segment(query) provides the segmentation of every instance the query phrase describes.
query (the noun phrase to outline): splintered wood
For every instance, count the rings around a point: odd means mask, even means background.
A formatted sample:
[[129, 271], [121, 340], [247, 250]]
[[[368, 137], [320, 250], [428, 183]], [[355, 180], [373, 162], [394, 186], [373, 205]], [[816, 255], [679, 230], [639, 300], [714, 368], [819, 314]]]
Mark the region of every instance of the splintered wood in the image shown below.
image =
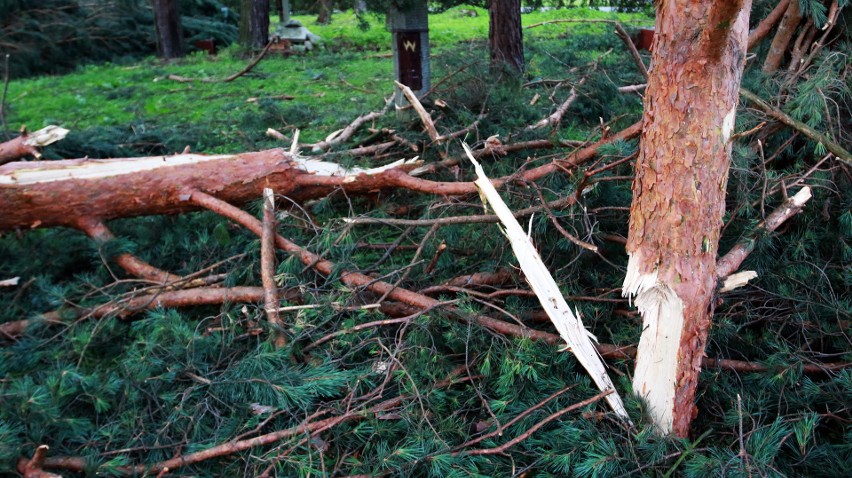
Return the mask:
[[[592, 341], [594, 336], [585, 328], [578, 314], [573, 313], [562, 295], [557, 284], [542, 261], [531, 240], [517, 221], [511, 211], [501, 198], [479, 163], [475, 160], [469, 147], [463, 143], [464, 148], [470, 160], [474, 165], [477, 176], [475, 183], [483, 200], [489, 204], [505, 227], [505, 234], [509, 240], [521, 268], [542, 306], [571, 351], [587, 371], [601, 391], [616, 390], [605, 369], [605, 365]], [[618, 392], [607, 395], [606, 400], [617, 415], [627, 419], [627, 413]]]

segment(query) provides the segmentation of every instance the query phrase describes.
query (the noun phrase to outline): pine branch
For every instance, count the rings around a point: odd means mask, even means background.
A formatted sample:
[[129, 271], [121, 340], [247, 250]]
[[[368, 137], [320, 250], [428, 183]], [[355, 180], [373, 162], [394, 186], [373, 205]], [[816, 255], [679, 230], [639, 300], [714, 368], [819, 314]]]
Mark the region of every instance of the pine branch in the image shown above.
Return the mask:
[[846, 150], [839, 144], [834, 142], [826, 135], [817, 131], [806, 124], [794, 119], [779, 109], [768, 104], [755, 94], [741, 87], [740, 94], [760, 110], [784, 124], [793, 128], [800, 132], [815, 142], [823, 144], [829, 152], [833, 153], [837, 159], [844, 163], [848, 166], [852, 166], [852, 153]]

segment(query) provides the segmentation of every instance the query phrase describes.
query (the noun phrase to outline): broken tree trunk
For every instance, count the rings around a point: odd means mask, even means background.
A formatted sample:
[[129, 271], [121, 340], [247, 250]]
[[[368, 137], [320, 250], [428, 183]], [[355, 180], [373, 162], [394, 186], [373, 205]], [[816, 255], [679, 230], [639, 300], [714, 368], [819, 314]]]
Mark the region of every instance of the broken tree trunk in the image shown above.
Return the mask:
[[[425, 172], [428, 168], [413, 169], [420, 163], [414, 160], [401, 160], [385, 166], [365, 170], [359, 168], [345, 169], [336, 164], [290, 154], [279, 148], [258, 152], [211, 156], [195, 154], [101, 160], [79, 159], [33, 163], [17, 162], [0, 165], [0, 231], [22, 228], [65, 226], [85, 230], [83, 222], [104, 221], [118, 218], [160, 214], [177, 214], [201, 209], [190, 201], [187, 191], [202, 191], [234, 205], [260, 198], [263, 187], [273, 188], [277, 194], [299, 201], [323, 197], [338, 187], [352, 193], [364, 193], [393, 188], [404, 188], [429, 194], [457, 195], [477, 193], [473, 182], [437, 182], [414, 177]], [[518, 177], [512, 176], [493, 180], [496, 187], [513, 180], [532, 181], [565, 168], [575, 167], [595, 156], [600, 146], [638, 136], [642, 124], [636, 124], [552, 162], [527, 170]]]
[[[85, 229], [80, 221], [102, 220], [157, 214], [173, 214], [200, 209], [188, 200], [188, 190], [205, 191], [231, 203], [241, 204], [260, 197], [264, 187], [272, 187], [279, 194], [300, 200], [321, 196], [345, 182], [353, 189], [366, 191], [393, 186], [389, 170], [406, 162], [399, 161], [389, 166], [367, 170], [358, 169], [346, 170], [335, 164], [293, 156], [279, 149], [233, 155], [212, 155], [184, 154], [169, 156], [99, 160], [69, 160], [32, 163], [15, 162], [0, 166], [0, 210], [5, 211], [0, 218], [0, 231], [18, 228], [65, 226]], [[312, 184], [319, 179], [323, 181], [322, 185]]]
[[630, 256], [622, 293], [633, 297], [644, 321], [633, 382], [634, 392], [646, 399], [652, 421], [660, 432], [686, 436], [695, 410], [693, 402], [712, 313], [712, 298], [716, 284], [715, 264], [723, 212], [730, 155], [730, 140], [734, 127], [739, 86], [745, 59], [750, 0], [705, 2], [696, 0], [663, 1], [658, 8], [652, 62], [654, 66], [645, 95], [644, 124], [633, 190], [627, 251]]

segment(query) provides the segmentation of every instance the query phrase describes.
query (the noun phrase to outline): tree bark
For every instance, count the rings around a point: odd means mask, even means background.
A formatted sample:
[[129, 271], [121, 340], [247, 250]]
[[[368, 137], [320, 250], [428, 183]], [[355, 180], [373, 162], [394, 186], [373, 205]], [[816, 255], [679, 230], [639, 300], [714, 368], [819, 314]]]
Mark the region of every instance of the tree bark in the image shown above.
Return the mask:
[[785, 13], [782, 18], [772, 42], [762, 68], [764, 72], [769, 73], [777, 71], [781, 64], [787, 51], [790, 42], [802, 18], [799, 1], [790, 1]]
[[240, 7], [240, 43], [244, 46], [252, 50], [261, 50], [266, 46], [269, 40], [269, 21], [270, 5], [269, 0], [241, 0]]
[[[478, 192], [473, 182], [439, 182], [419, 178], [407, 172], [418, 165], [419, 161], [400, 161], [373, 169], [345, 169], [336, 164], [291, 155], [280, 149], [259, 152], [210, 156], [195, 154], [101, 160], [80, 159], [43, 162], [12, 162], [0, 167], [0, 231], [22, 228], [65, 226], [85, 230], [92, 220], [105, 221], [116, 218], [158, 214], [174, 214], [198, 210], [188, 199], [188, 191], [202, 191], [233, 204], [240, 204], [259, 198], [264, 187], [271, 187], [279, 194], [298, 201], [322, 197], [338, 187], [355, 194], [394, 188], [404, 188], [429, 194], [448, 195], [472, 194]], [[637, 137], [642, 125], [638, 123], [576, 151], [565, 157], [515, 175], [493, 180], [496, 187], [513, 180], [533, 181], [557, 171], [575, 167], [593, 158], [602, 145]]]
[[159, 56], [166, 59], [178, 58], [184, 55], [184, 49], [182, 39], [182, 29], [177, 0], [152, 0], [154, 13], [158, 52]]
[[627, 248], [629, 263], [623, 287], [624, 295], [633, 295], [644, 322], [633, 383], [635, 392], [647, 400], [652, 421], [661, 432], [686, 437], [695, 408], [693, 403], [703, 354], [712, 315], [712, 298], [716, 284], [715, 263], [723, 213], [730, 154], [730, 139], [733, 132], [738, 94], [746, 54], [750, 0], [725, 1], [667, 0], [658, 5], [652, 62], [653, 68], [646, 91], [640, 151], [634, 183]]
[[86, 230], [85, 224], [94, 219], [102, 221], [123, 217], [157, 214], [175, 214], [199, 209], [188, 202], [187, 190], [207, 191], [226, 201], [241, 204], [260, 197], [263, 187], [273, 187], [278, 193], [299, 200], [322, 196], [338, 186], [377, 189], [394, 185], [400, 180], [392, 176], [405, 172], [387, 168], [345, 170], [335, 164], [294, 157], [279, 149], [252, 153], [209, 156], [194, 154], [126, 159], [94, 160], [83, 159], [42, 162], [35, 167], [30, 162], [15, 162], [0, 166], [0, 223], [0, 231], [18, 228], [65, 226]]
[[489, 37], [490, 63], [492, 68], [499, 69], [507, 67], [519, 73], [524, 73], [525, 66], [520, 8], [520, 0], [491, 0], [489, 8]]
[[325, 25], [331, 23], [331, 0], [320, 0], [317, 2], [318, 8], [318, 14], [316, 22], [318, 24]]
[[755, 47], [779, 22], [787, 10], [790, 2], [790, 0], [780, 0], [774, 9], [749, 33], [748, 42], [748, 48], [751, 49]]

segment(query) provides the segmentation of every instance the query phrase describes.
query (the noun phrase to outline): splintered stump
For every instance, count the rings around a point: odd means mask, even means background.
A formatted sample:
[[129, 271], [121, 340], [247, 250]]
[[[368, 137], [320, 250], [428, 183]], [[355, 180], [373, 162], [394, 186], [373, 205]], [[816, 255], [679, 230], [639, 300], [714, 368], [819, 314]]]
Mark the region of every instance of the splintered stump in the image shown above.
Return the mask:
[[646, 91], [640, 151], [633, 188], [627, 249], [629, 260], [622, 293], [632, 296], [643, 318], [643, 325], [633, 382], [634, 392], [646, 400], [651, 420], [660, 431], [686, 437], [695, 410], [694, 399], [712, 315], [712, 302], [717, 280], [715, 269], [730, 159], [730, 140], [733, 132], [739, 86], [745, 59], [750, 0], [720, 1], [677, 0], [660, 3], [656, 21], [657, 36], [653, 48], [653, 69]]
[[174, 214], [197, 210], [198, 206], [189, 201], [189, 191], [203, 191], [230, 203], [241, 204], [260, 197], [264, 187], [273, 188], [278, 194], [300, 200], [323, 196], [334, 188], [345, 184], [349, 190], [365, 192], [392, 186], [397, 175], [405, 172], [395, 168], [412, 162], [399, 161], [385, 167], [372, 169], [344, 169], [335, 164], [293, 156], [280, 148], [258, 152], [230, 155], [182, 154], [171, 156], [97, 160], [82, 159], [42, 162], [13, 162], [0, 167], [0, 231], [21, 228], [67, 226], [82, 229], [93, 219], [102, 221], [116, 218], [158, 214]]

